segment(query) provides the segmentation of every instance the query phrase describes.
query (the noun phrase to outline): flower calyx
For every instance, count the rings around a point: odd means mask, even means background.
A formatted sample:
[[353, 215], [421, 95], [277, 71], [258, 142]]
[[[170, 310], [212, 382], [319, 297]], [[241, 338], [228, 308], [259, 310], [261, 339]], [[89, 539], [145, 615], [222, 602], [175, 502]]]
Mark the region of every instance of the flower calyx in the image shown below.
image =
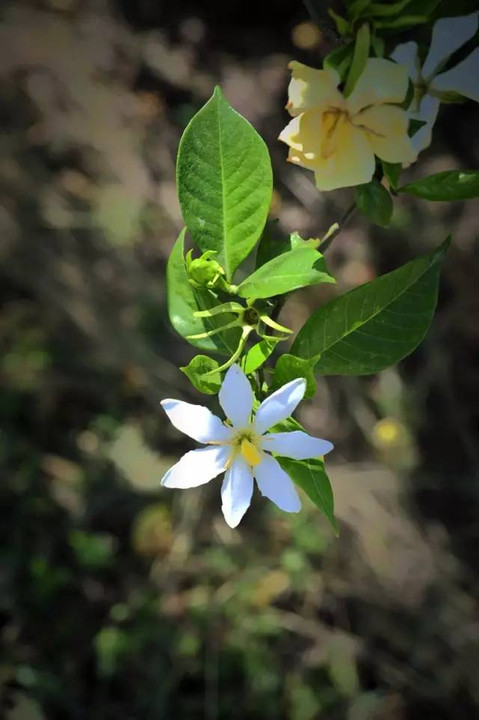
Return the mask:
[[[254, 301], [247, 301], [246, 306], [234, 301], [223, 303], [207, 310], [197, 311], [193, 313], [196, 318], [211, 318], [223, 314], [227, 314], [237, 316], [223, 324], [202, 333], [187, 336], [187, 339], [193, 340], [204, 339], [233, 328], [238, 327], [242, 328], [241, 336], [236, 350], [226, 363], [205, 374], [205, 376], [217, 373], [230, 367], [239, 358], [245, 347], [249, 335], [254, 331], [262, 339], [279, 341], [286, 340], [293, 331], [286, 327], [279, 324], [268, 315], [269, 306], [266, 302]], [[278, 335], [272, 335], [267, 332], [267, 328], [277, 331]]]

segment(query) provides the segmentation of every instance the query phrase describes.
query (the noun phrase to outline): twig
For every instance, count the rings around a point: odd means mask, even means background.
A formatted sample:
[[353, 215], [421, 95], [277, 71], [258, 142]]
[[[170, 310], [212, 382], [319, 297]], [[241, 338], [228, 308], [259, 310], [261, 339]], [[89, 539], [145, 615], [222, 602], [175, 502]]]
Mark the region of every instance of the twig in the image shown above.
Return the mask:
[[339, 234], [349, 222], [354, 215], [356, 211], [357, 207], [355, 201], [346, 211], [343, 216], [340, 220], [335, 230], [320, 244], [319, 249], [323, 254], [329, 248], [333, 241]]

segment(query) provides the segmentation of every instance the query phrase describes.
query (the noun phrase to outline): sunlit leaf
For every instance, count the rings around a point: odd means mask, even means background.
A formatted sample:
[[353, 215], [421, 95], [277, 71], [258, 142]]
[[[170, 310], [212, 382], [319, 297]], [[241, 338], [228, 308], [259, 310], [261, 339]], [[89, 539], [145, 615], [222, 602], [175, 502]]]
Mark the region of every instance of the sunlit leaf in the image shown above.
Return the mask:
[[316, 382], [314, 373], [314, 369], [319, 357], [307, 358], [300, 358], [290, 354], [285, 353], [279, 357], [274, 371], [271, 389], [276, 389], [297, 378], [304, 378], [306, 381], [306, 387], [305, 398], [310, 398], [314, 396], [316, 392]]
[[206, 394], [217, 394], [221, 385], [221, 376], [219, 372], [205, 377], [205, 373], [209, 373], [219, 367], [219, 363], [215, 360], [207, 356], [201, 355], [196, 355], [187, 366], [180, 367], [180, 370], [188, 377], [195, 388]]
[[[177, 332], [184, 338], [188, 336], [205, 332], [224, 325], [235, 318], [232, 314], [224, 314], [210, 318], [194, 318], [194, 311], [208, 309], [219, 304], [218, 300], [212, 292], [206, 289], [195, 289], [189, 281], [184, 260], [184, 242], [186, 230], [182, 230], [170, 254], [167, 267], [167, 294], [168, 310], [171, 323]], [[240, 330], [232, 329], [215, 335], [210, 338], [188, 340], [191, 344], [204, 350], [230, 355], [234, 352], [239, 342]]]
[[408, 355], [416, 348], [426, 334], [436, 306], [437, 300], [440, 268], [451, 240], [447, 239], [439, 248], [391, 272], [346, 293], [323, 306], [310, 317], [298, 334], [290, 352], [301, 357], [321, 356], [316, 366], [316, 371], [325, 375], [343, 374], [350, 375], [371, 374], [389, 367]]
[[262, 340], [251, 347], [242, 359], [241, 363], [243, 371], [248, 375], [261, 367], [274, 350], [278, 341], [272, 340]]
[[279, 255], [260, 267], [239, 286], [238, 293], [243, 298], [266, 298], [289, 292], [298, 288], [320, 283], [335, 283], [334, 278], [328, 273], [323, 256], [312, 247], [302, 247]]
[[193, 118], [187, 127], [180, 142], [177, 165], [177, 178], [179, 201], [185, 223], [194, 240], [203, 251], [214, 250], [218, 253], [216, 260], [224, 267], [229, 280], [243, 259], [248, 255], [261, 235], [270, 206], [272, 193], [272, 170], [268, 151], [264, 142], [251, 125], [229, 105], [217, 87], [212, 97]]

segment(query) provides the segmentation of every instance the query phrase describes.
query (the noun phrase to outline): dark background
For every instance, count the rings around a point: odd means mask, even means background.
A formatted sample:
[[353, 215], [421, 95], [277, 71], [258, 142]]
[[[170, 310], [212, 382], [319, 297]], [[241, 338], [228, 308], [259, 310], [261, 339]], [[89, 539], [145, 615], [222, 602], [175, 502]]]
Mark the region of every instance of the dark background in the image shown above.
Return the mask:
[[[287, 62], [293, 57], [314, 65], [331, 47], [331, 38], [316, 36], [301, 2], [205, 2], [21, 0], [2, 3], [0, 34], [0, 278], [1, 636], [2, 640], [0, 717], [12, 720], [156, 720], [162, 718], [334, 720], [460, 720], [479, 716], [478, 534], [479, 296], [478, 203], [423, 203], [407, 197], [396, 200], [392, 229], [382, 231], [356, 216], [331, 247], [329, 263], [343, 292], [437, 245], [452, 231], [454, 238], [442, 278], [438, 313], [423, 345], [403, 363], [375, 377], [322, 379], [315, 399], [305, 404], [300, 417], [311, 433], [331, 439], [337, 447], [328, 464], [342, 533], [336, 540], [324, 520], [308, 502], [300, 516], [283, 514], [257, 496], [238, 530], [230, 531], [220, 513], [219, 482], [183, 493], [158, 488], [162, 474], [189, 445], [162, 415], [158, 401], [166, 395], [203, 402], [177, 368], [196, 353], [169, 328], [164, 293], [165, 261], [182, 224], [173, 175], [177, 145], [184, 126], [220, 82], [228, 100], [253, 123], [266, 140], [272, 154], [276, 189], [272, 211], [284, 228], [317, 237], [351, 203], [351, 190], [318, 194], [308, 172], [286, 165], [286, 148], [275, 140], [286, 121]], [[468, 103], [442, 107], [432, 146], [406, 174], [411, 178], [445, 169], [479, 167], [478, 107]], [[310, 311], [337, 291], [328, 286], [294, 294], [280, 318], [298, 330]], [[441, 15], [471, 12], [476, 2], [442, 2]]]

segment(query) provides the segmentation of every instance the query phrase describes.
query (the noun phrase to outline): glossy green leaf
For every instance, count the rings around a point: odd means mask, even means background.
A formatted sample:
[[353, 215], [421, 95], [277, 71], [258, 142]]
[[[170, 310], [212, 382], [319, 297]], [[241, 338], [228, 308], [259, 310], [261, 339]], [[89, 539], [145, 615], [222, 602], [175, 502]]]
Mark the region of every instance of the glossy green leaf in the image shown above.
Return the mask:
[[383, 58], [385, 55], [385, 44], [384, 39], [377, 35], [373, 35], [371, 42], [371, 46], [373, 50], [376, 57]]
[[278, 220], [268, 220], [266, 224], [260, 241], [257, 248], [255, 267], [260, 267], [275, 257], [292, 249], [289, 235], [282, 233], [278, 226]]
[[264, 142], [251, 125], [229, 105], [217, 87], [212, 97], [193, 118], [185, 130], [179, 146], [177, 166], [177, 179], [179, 200], [185, 223], [194, 240], [203, 251], [214, 250], [218, 253], [216, 259], [224, 268], [229, 281], [237, 267], [250, 252], [261, 235], [270, 205], [272, 190], [272, 174], [269, 154]]
[[242, 359], [241, 364], [242, 368], [246, 375], [250, 374], [261, 367], [272, 353], [277, 344], [278, 341], [272, 340], [262, 340], [251, 347]]
[[303, 239], [297, 231], [289, 234], [282, 234], [276, 226], [278, 222], [268, 221], [264, 232], [258, 247], [256, 261], [256, 269], [277, 257], [289, 251], [307, 247], [315, 249], [319, 246], [320, 240], [316, 238]]
[[[208, 331], [224, 325], [235, 318], [232, 314], [224, 314], [211, 318], [195, 318], [193, 313], [198, 310], [205, 310], [216, 306], [220, 302], [210, 290], [204, 289], [195, 289], [189, 281], [184, 260], [184, 242], [186, 230], [182, 230], [171, 252], [167, 266], [167, 302], [170, 321], [176, 331], [183, 337]], [[193, 345], [204, 350], [216, 352], [227, 355], [231, 355], [237, 347], [241, 331], [235, 328], [216, 335], [212, 337], [198, 340], [187, 340]]]
[[[328, 519], [337, 535], [339, 534], [338, 524], [334, 516], [334, 499], [329, 479], [324, 468], [324, 462], [322, 458], [315, 458], [302, 461], [298, 461], [277, 456], [277, 460], [296, 484], [302, 488], [313, 502]], [[270, 428], [269, 432], [290, 432], [300, 430], [306, 432], [303, 426], [294, 418], [289, 417]]]
[[330, 8], [328, 8], [328, 13], [333, 20], [336, 26], [337, 32], [342, 36], [346, 36], [351, 34], [351, 29], [350, 24], [347, 20]]
[[407, 184], [399, 188], [397, 192], [411, 194], [426, 200], [439, 201], [464, 200], [474, 198], [479, 196], [479, 171], [467, 170], [469, 171], [454, 171], [441, 172], [430, 176]]
[[289, 241], [291, 250], [296, 250], [300, 248], [309, 247], [315, 249], [318, 247], [321, 241], [320, 238], [311, 238], [305, 239], [300, 236], [298, 232], [292, 232], [289, 237]]
[[408, 133], [409, 137], [413, 137], [426, 123], [427, 122], [419, 120], [417, 119], [413, 118], [409, 120]]
[[369, 56], [370, 44], [370, 31], [368, 23], [363, 23], [356, 34], [354, 49], [353, 55], [349, 72], [346, 81], [344, 89], [344, 94], [346, 97], [350, 95], [365, 68]]
[[330, 523], [336, 535], [340, 534], [338, 524], [334, 515], [334, 500], [331, 485], [327, 474], [324, 467], [324, 460], [317, 458], [301, 461], [293, 460], [289, 458], [278, 457], [277, 459], [280, 465], [296, 484], [301, 487], [310, 499], [326, 517]]
[[238, 289], [238, 294], [244, 298], [267, 298], [286, 293], [305, 286], [321, 283], [331, 283], [335, 282], [334, 278], [328, 273], [323, 255], [311, 247], [302, 247], [282, 254], [274, 258], [259, 268], [241, 283]]
[[215, 374], [204, 377], [205, 373], [213, 372], [220, 364], [215, 360], [207, 356], [201, 355], [196, 355], [187, 366], [180, 367], [180, 370], [188, 377], [195, 388], [206, 394], [218, 394], [222, 381], [220, 373]]
[[274, 371], [271, 389], [274, 390], [297, 378], [305, 378], [306, 382], [306, 387], [305, 398], [310, 398], [314, 396], [316, 392], [316, 381], [314, 373], [315, 366], [319, 358], [319, 355], [312, 358], [300, 358], [287, 353], [280, 356], [278, 360]]
[[358, 209], [369, 219], [376, 224], [384, 227], [388, 225], [391, 218], [393, 207], [393, 202], [390, 194], [383, 185], [374, 179], [366, 184], [357, 186], [355, 196]]
[[379, 29], [392, 29], [401, 30], [421, 24], [426, 24], [429, 20], [428, 16], [418, 15], [404, 15], [406, 16], [401, 16], [390, 19], [378, 21], [376, 19], [374, 22], [375, 27]]
[[372, 0], [355, 0], [354, 2], [348, 3], [347, 12], [348, 17], [353, 23], [364, 14], [367, 7], [371, 4]]
[[399, 178], [402, 171], [402, 167], [401, 163], [389, 163], [385, 161], [381, 161], [384, 175], [389, 183], [390, 187], [394, 190], [396, 190], [398, 186]]
[[433, 315], [437, 301], [440, 268], [451, 240], [447, 239], [439, 248], [406, 264], [395, 270], [348, 292], [323, 306], [310, 317], [298, 334], [290, 352], [301, 357], [321, 356], [316, 366], [316, 371], [325, 375], [343, 374], [348, 375], [358, 375], [375, 373], [397, 363], [412, 352], [425, 336]]
[[351, 64], [354, 48], [354, 43], [350, 42], [345, 45], [340, 45], [333, 49], [325, 58], [323, 64], [323, 69], [333, 69], [337, 71], [342, 81], [346, 79], [347, 74]]

